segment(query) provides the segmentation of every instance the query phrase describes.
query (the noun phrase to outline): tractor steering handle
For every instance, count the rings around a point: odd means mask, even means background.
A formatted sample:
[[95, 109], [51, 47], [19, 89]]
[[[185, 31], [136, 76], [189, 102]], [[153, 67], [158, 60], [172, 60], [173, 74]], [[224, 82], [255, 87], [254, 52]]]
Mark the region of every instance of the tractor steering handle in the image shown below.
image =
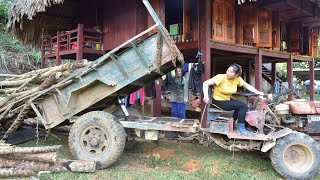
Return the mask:
[[247, 98], [252, 97], [258, 97], [259, 95], [260, 94], [250, 93], [235, 93], [232, 95], [242, 96]]

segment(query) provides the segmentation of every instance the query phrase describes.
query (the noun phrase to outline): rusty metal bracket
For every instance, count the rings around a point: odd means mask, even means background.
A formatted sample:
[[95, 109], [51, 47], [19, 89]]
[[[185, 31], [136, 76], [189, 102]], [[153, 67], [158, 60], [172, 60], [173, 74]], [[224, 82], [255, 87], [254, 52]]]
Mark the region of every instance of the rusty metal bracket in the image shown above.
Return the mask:
[[122, 64], [119, 62], [114, 54], [110, 54], [110, 57], [119, 69], [125, 78], [128, 79], [129, 77], [129, 76], [126, 71]]
[[41, 118], [39, 119], [43, 122], [46, 122], [44, 118], [39, 111], [32, 101], [29, 102], [31, 107], [34, 111], [36, 114], [38, 118]]
[[140, 58], [138, 59], [142, 62], [143, 66], [149, 70], [148, 72], [150, 73], [150, 65], [147, 64], [147, 61], [145, 55], [144, 56], [142, 51], [141, 53], [141, 51], [134, 42], [130, 42], [130, 43], [133, 48], [133, 49], [138, 55]]

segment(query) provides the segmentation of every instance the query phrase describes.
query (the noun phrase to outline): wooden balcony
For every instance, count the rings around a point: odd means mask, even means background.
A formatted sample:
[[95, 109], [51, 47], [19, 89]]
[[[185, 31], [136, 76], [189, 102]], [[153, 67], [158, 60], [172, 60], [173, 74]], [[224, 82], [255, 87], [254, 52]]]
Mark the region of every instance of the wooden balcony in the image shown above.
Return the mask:
[[42, 35], [41, 40], [42, 64], [41, 64], [43, 68], [45, 64], [45, 59], [56, 59], [56, 63], [57, 65], [61, 64], [61, 59], [69, 59], [80, 60], [84, 58], [89, 59], [87, 60], [92, 60], [104, 54], [105, 53], [102, 46], [102, 34], [92, 29], [87, 29], [80, 23], [77, 28], [72, 30], [66, 31], [58, 31], [56, 35], [52, 36], [48, 35]]

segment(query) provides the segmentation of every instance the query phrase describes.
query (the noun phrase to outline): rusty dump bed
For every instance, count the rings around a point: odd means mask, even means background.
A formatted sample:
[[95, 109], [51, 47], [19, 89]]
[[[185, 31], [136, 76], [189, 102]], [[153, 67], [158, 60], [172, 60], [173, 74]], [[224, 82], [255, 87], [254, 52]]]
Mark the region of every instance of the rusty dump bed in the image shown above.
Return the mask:
[[[34, 98], [30, 101], [31, 106], [46, 128], [52, 128], [65, 121], [97, 104], [110, 104], [114, 102], [118, 96], [124, 96], [129, 94], [144, 86], [165, 74], [171, 71], [183, 63], [183, 57], [159, 19], [147, 1], [144, 2], [149, 12], [157, 24], [130, 39], [106, 54], [70, 76]], [[130, 46], [127, 50], [118, 53], [123, 47], [127, 47]], [[158, 32], [148, 37], [147, 35], [153, 32]], [[140, 43], [136, 43], [139, 39]]]

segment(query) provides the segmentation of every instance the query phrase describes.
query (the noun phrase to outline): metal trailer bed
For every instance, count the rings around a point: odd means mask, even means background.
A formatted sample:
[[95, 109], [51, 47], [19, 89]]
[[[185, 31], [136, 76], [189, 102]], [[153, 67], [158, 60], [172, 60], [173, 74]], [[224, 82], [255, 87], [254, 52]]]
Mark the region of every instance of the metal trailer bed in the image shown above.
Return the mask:
[[[108, 105], [118, 101], [119, 97], [126, 96], [171, 71], [176, 67], [183, 64], [183, 56], [174, 43], [169, 34], [159, 19], [147, 0], [143, 2], [154, 20], [155, 25], [135, 36], [91, 63], [77, 72], [76, 72], [54, 86], [34, 97], [29, 101], [32, 108], [47, 130], [58, 125], [68, 120], [72, 122], [73, 118], [91, 110], [91, 108], [98, 104]], [[155, 130], [171, 131], [194, 132], [196, 131], [197, 120], [184, 120], [173, 118], [141, 117], [129, 121], [120, 118], [119, 121], [124, 128], [133, 128], [143, 130], [150, 130], [153, 134]], [[146, 36], [155, 30], [159, 31], [148, 37]], [[129, 44], [131, 47], [119, 53], [119, 51], [128, 46]]]

